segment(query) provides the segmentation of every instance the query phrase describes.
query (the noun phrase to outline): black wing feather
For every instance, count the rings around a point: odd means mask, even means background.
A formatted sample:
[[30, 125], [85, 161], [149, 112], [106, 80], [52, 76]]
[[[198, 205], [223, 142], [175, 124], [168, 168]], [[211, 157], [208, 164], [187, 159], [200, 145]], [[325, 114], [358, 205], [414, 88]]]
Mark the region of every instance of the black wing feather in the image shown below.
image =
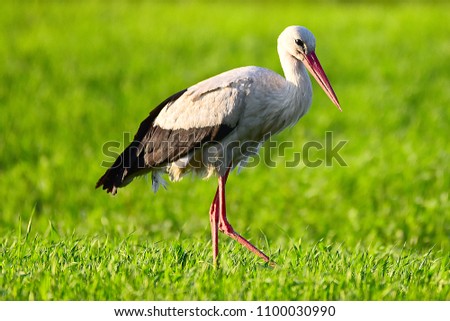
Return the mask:
[[96, 188], [101, 186], [108, 192], [115, 194], [118, 188], [126, 185], [132, 181], [134, 177], [148, 173], [153, 168], [175, 161], [188, 153], [193, 149], [201, 146], [207, 142], [220, 140], [229, 134], [234, 128], [227, 125], [218, 125], [199, 128], [170, 130], [162, 128], [158, 126], [154, 126], [154, 121], [164, 107], [180, 98], [187, 90], [183, 90], [169, 97], [154, 109], [150, 113], [146, 120], [142, 121], [133, 141], [116, 160], [113, 165], [109, 168], [96, 184]]
[[143, 166], [139, 161], [139, 155], [142, 148], [141, 142], [153, 125], [154, 121], [164, 107], [170, 103], [175, 101], [185, 93], [188, 89], [185, 89], [169, 97], [152, 110], [147, 118], [143, 121], [141, 123], [132, 143], [125, 149], [121, 155], [117, 158], [113, 164], [98, 181], [95, 188], [102, 186], [108, 192], [115, 194], [117, 190], [117, 188], [123, 185], [124, 179], [129, 169], [133, 167], [139, 168]]

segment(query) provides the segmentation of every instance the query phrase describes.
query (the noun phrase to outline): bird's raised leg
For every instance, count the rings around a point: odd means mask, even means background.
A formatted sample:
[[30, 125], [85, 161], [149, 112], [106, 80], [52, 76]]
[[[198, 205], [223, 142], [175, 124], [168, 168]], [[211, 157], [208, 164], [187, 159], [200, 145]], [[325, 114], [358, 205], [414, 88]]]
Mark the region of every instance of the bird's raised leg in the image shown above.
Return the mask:
[[225, 174], [219, 178], [219, 185], [212, 205], [218, 212], [219, 225], [218, 226], [220, 231], [237, 241], [252, 252], [259, 256], [266, 262], [270, 262], [269, 257], [240, 235], [236, 232], [228, 221], [226, 215], [225, 191], [225, 187], [228, 176], [230, 169], [230, 167]]

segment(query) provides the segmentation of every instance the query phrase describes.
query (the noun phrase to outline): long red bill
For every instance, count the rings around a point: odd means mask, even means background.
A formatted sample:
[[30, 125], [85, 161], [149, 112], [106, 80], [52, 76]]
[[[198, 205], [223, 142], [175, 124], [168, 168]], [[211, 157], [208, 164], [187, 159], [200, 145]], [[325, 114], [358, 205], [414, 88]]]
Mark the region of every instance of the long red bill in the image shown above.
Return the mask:
[[341, 112], [342, 110], [340, 104], [336, 95], [323, 69], [314, 51], [312, 51], [306, 55], [306, 59], [305, 64], [306, 67], [316, 80], [331, 100], [337, 107]]

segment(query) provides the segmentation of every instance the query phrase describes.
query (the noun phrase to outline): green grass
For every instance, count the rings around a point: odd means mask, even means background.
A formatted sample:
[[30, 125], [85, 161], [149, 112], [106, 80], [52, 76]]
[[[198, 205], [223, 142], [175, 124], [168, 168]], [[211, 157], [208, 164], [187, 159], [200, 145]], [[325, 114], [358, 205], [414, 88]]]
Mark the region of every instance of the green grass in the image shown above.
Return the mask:
[[[105, 4], [92, 2], [62, 4], [1, 2], [0, 7], [0, 296], [1, 300], [197, 300], [323, 300], [450, 300], [450, 177], [450, 124], [450, 43], [449, 6], [445, 4], [423, 5], [419, 3], [394, 6], [367, 4], [330, 5], [226, 3], [162, 4], [136, 2]], [[125, 133], [133, 134], [150, 109], [169, 95], [211, 75], [242, 65], [260, 65], [281, 72], [275, 48], [276, 38], [283, 28], [291, 24], [307, 25], [317, 36], [317, 52], [345, 111], [340, 114], [316, 84], [312, 109], [297, 126], [277, 136], [278, 141], [293, 140], [296, 152], [308, 141], [323, 142], [326, 131], [332, 131], [335, 140], [349, 140], [341, 153], [348, 166], [286, 168], [281, 157], [275, 169], [262, 164], [231, 177], [227, 189], [229, 219], [238, 232], [246, 236], [278, 263], [272, 270], [233, 241], [220, 235], [221, 269], [212, 269], [208, 209], [216, 188], [215, 180], [204, 181], [188, 178], [154, 195], [146, 179], [137, 180], [113, 197], [92, 188], [104, 171], [102, 145], [109, 141], [122, 141]]]

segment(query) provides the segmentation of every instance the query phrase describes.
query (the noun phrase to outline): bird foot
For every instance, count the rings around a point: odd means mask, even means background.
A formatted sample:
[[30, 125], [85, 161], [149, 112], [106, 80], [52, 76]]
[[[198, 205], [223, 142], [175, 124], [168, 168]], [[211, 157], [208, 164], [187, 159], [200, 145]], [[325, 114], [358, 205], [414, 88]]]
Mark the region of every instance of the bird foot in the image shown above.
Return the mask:
[[221, 232], [235, 240], [241, 244], [249, 250], [261, 258], [266, 262], [272, 265], [271, 262], [270, 258], [246, 239], [236, 232], [235, 232], [233, 228], [228, 222], [224, 221], [220, 221], [219, 225], [219, 229]]

